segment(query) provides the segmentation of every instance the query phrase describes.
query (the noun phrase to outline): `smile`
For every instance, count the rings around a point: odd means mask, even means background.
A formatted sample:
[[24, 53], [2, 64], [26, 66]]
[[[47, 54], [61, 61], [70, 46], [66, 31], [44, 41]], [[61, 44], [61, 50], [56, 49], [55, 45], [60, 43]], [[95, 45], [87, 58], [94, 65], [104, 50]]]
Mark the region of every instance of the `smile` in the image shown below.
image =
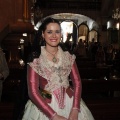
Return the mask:
[[56, 39], [50, 39], [51, 42], [56, 42], [58, 40]]

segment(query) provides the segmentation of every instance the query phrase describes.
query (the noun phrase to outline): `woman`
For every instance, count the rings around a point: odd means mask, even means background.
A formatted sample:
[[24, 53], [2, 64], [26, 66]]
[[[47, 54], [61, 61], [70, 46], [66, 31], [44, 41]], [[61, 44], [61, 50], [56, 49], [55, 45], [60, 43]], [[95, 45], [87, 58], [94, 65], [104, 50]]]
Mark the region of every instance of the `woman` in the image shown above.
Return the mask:
[[[30, 99], [27, 103], [25, 109], [24, 113], [23, 118], [22, 120], [94, 120], [90, 112], [84, 103], [81, 99], [81, 81], [77, 67], [75, 61], [75, 56], [70, 54], [68, 51], [63, 51], [61, 47], [59, 45], [61, 38], [61, 28], [59, 23], [60, 22], [55, 19], [51, 18], [46, 18], [43, 22], [40, 28], [42, 31], [42, 36], [44, 40], [46, 45], [45, 46], [41, 46], [40, 53], [39, 57], [33, 60], [33, 62], [28, 63], [28, 76], [27, 80], [28, 86], [28, 92]], [[74, 89], [71, 88], [69, 84], [69, 74], [71, 79], [72, 80]]]

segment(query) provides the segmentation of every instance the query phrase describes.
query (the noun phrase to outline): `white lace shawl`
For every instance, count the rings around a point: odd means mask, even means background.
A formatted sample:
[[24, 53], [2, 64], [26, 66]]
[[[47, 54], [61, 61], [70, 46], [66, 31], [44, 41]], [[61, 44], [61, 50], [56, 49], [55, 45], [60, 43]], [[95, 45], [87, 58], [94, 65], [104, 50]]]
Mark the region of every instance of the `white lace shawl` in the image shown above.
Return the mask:
[[[28, 63], [36, 73], [37, 73], [48, 81], [48, 83], [45, 87], [45, 90], [49, 91], [50, 92], [51, 92], [58, 88], [62, 86], [66, 88], [68, 88], [69, 84], [69, 82], [68, 77], [71, 71], [73, 63], [74, 63], [75, 59], [75, 55], [71, 55], [70, 53], [66, 51], [66, 52], [63, 51], [60, 46], [58, 47], [57, 58], [59, 59], [58, 63], [54, 63], [51, 61], [47, 59], [47, 53], [44, 46], [42, 46], [41, 49], [41, 54], [39, 58], [35, 59], [34, 60], [33, 62], [29, 63]], [[63, 83], [59, 82], [61, 78], [62, 82]]]

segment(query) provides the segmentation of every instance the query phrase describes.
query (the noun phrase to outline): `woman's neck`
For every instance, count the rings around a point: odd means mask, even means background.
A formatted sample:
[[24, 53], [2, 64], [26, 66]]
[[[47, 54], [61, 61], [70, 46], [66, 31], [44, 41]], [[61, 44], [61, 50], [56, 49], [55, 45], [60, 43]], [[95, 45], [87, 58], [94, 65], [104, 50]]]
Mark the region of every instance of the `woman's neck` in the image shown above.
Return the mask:
[[58, 49], [58, 47], [49, 47], [45, 46], [46, 51], [47, 51], [52, 54], [53, 54], [53, 55], [57, 53]]

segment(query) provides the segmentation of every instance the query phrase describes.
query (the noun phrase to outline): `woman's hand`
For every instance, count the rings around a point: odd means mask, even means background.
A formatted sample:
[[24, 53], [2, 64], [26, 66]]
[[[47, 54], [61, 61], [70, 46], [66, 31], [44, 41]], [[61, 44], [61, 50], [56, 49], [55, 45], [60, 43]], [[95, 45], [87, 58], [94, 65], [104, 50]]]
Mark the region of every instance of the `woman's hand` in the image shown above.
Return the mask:
[[75, 109], [72, 109], [69, 116], [68, 120], [78, 120], [78, 115], [79, 111]]
[[67, 118], [57, 115], [55, 115], [52, 120], [69, 120]]

